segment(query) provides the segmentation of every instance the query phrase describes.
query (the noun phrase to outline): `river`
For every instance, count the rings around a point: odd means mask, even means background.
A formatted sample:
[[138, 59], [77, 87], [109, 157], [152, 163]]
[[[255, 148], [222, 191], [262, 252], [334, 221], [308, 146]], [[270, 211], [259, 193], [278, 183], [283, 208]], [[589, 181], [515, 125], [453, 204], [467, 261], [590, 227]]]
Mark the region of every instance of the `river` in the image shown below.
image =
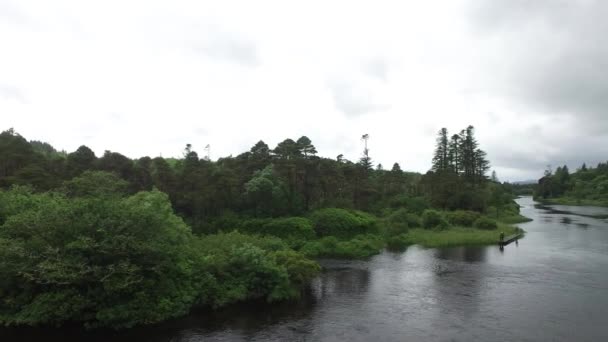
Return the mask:
[[326, 270], [316, 279], [303, 299], [299, 302], [268, 305], [261, 303], [236, 306], [213, 313], [198, 313], [154, 327], [140, 328], [118, 333], [84, 333], [78, 329], [0, 329], [0, 341], [151, 341], [158, 342], [183, 341], [484, 341], [608, 341], [608, 221], [588, 216], [608, 214], [608, 209], [602, 208], [535, 205], [531, 198], [521, 198], [522, 213], [535, 221], [519, 225], [527, 231], [525, 238], [500, 250], [498, 246], [425, 249], [413, 246], [401, 253], [385, 252], [366, 261], [321, 261]]

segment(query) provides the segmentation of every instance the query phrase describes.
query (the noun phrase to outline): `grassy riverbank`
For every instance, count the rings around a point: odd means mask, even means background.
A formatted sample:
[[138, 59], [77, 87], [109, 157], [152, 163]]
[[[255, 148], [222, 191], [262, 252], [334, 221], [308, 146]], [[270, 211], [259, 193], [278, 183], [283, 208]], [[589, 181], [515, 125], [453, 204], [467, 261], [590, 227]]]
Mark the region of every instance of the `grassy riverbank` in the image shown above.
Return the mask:
[[541, 203], [546, 204], [566, 205], [575, 206], [589, 206], [608, 207], [608, 200], [599, 200], [583, 199], [567, 197], [559, 197], [557, 198], [544, 199], [540, 198], [535, 198], [535, 200]]
[[495, 230], [487, 230], [465, 227], [453, 227], [446, 230], [436, 230], [414, 229], [405, 234], [396, 237], [389, 241], [389, 247], [396, 248], [415, 244], [430, 248], [459, 246], [476, 245], [493, 245], [499, 242], [501, 231], [507, 236], [515, 234], [521, 231], [520, 228], [504, 224], [499, 224], [499, 228]]

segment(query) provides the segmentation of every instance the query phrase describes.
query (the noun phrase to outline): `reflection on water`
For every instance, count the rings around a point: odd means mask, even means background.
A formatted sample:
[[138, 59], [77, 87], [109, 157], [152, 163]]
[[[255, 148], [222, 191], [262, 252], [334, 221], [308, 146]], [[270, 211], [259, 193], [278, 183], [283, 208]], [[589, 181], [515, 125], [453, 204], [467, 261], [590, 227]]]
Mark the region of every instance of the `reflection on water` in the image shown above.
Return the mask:
[[370, 282], [370, 272], [366, 269], [346, 268], [326, 273], [323, 277], [316, 278], [313, 282], [312, 287], [315, 293], [315, 297], [319, 299], [341, 293], [360, 293], [364, 292], [368, 289]]
[[572, 211], [546, 206], [536, 206], [530, 198], [518, 199], [523, 214], [535, 220], [520, 226], [528, 232], [520, 244], [509, 244], [501, 251], [498, 246], [428, 249], [412, 246], [401, 253], [385, 252], [367, 261], [322, 260], [324, 271], [303, 294], [301, 301], [271, 305], [259, 302], [235, 306], [214, 312], [206, 311], [160, 325], [121, 332], [86, 332], [76, 329], [47, 330], [31, 329], [0, 329], [0, 341], [151, 341], [155, 342], [184, 341], [423, 341], [548, 341], [608, 341], [608, 327], [605, 323], [608, 301], [608, 222], [587, 216], [601, 211], [594, 209], [578, 209], [576, 216]]
[[449, 260], [469, 262], [481, 262], [485, 261], [488, 249], [485, 247], [469, 247], [456, 247], [450, 248], [436, 249], [435, 255], [437, 258]]

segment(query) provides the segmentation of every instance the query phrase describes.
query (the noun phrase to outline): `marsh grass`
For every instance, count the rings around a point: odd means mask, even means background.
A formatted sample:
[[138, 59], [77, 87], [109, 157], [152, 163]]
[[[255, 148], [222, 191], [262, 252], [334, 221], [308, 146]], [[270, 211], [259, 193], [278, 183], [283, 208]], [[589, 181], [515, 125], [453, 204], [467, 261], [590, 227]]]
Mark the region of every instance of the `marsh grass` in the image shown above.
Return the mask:
[[436, 230], [414, 229], [410, 230], [407, 234], [403, 234], [395, 238], [390, 242], [393, 247], [417, 244], [427, 248], [441, 247], [475, 245], [489, 245], [498, 244], [501, 232], [508, 236], [516, 233], [521, 230], [517, 227], [499, 223], [498, 228], [494, 230], [485, 230], [463, 227], [455, 227], [445, 230]]

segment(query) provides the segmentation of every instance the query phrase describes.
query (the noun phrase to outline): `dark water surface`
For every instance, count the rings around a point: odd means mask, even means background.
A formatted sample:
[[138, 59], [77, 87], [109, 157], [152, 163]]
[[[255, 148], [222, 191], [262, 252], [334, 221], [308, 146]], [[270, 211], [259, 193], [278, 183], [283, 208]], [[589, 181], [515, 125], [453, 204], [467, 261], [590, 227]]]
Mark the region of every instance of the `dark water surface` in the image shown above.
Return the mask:
[[528, 341], [608, 341], [608, 221], [587, 216], [608, 213], [608, 209], [587, 207], [535, 206], [530, 197], [517, 200], [523, 206], [522, 213], [535, 221], [519, 225], [528, 232], [518, 245], [510, 244], [502, 251], [496, 246], [472, 248], [424, 249], [414, 246], [401, 253], [386, 252], [367, 261], [324, 261], [325, 271], [313, 284], [308, 294], [299, 302], [270, 306], [262, 304], [233, 307], [213, 314], [196, 314], [158, 326], [111, 334], [99, 332], [85, 333], [77, 329], [45, 330], [19, 329], [0, 329], [0, 341], [232, 341]]

